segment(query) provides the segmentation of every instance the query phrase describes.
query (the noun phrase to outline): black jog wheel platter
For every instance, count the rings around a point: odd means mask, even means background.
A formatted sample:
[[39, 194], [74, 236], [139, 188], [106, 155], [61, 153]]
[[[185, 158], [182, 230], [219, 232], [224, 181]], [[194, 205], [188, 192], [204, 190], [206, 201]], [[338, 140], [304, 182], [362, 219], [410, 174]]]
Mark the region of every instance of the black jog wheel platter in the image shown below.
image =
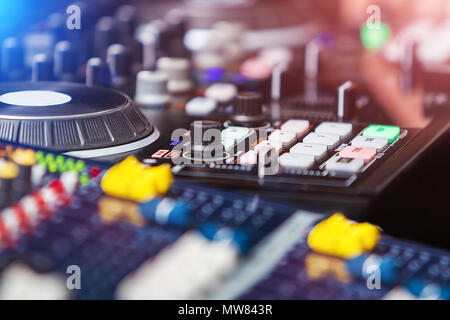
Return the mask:
[[90, 87], [74, 83], [54, 82], [31, 83], [2, 83], [0, 87], [0, 139], [69, 153], [74, 156], [86, 158], [109, 156], [142, 148], [155, 141], [159, 135], [157, 131], [134, 104], [130, 98], [116, 90], [99, 87]]

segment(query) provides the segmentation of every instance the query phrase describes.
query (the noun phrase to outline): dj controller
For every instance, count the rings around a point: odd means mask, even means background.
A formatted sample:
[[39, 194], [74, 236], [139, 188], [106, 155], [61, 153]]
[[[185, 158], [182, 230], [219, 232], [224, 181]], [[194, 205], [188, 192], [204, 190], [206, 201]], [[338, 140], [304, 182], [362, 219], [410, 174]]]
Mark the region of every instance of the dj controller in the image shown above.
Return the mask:
[[409, 69], [401, 66], [404, 81], [422, 86], [424, 123], [401, 123], [390, 117], [367, 83], [344, 66], [334, 66], [342, 53], [341, 43], [355, 55], [368, 50], [363, 38], [350, 41], [317, 23], [317, 19], [335, 23], [323, 13], [323, 3], [283, 0], [283, 7], [269, 0], [213, 1], [189, 0], [160, 2], [86, 1], [74, 5], [81, 13], [81, 29], [66, 26], [66, 6], [49, 1], [50, 11], [27, 30], [2, 39], [0, 64], [0, 299], [427, 299], [450, 299], [450, 260], [446, 203], [450, 122], [444, 68], [429, 71], [418, 60], [417, 48], [411, 48]]

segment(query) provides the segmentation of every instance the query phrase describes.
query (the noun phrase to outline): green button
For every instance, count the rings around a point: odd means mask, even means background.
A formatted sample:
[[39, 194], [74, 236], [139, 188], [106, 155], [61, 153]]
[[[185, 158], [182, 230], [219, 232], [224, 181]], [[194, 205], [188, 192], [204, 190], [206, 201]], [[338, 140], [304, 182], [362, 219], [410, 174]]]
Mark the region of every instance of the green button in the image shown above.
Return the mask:
[[58, 171], [58, 167], [56, 163], [54, 162], [48, 162], [48, 170], [53, 173], [57, 172]]
[[384, 44], [386, 44], [390, 37], [391, 31], [388, 25], [384, 23], [381, 23], [377, 26], [371, 28], [368, 24], [364, 24], [364, 25], [361, 29], [360, 33], [360, 37], [363, 45], [366, 49], [372, 51], [376, 51], [380, 49]]
[[73, 159], [74, 158], [68, 158], [65, 163], [66, 168], [68, 171], [77, 172], [75, 162]]
[[85, 168], [85, 164], [83, 160], [78, 160], [75, 165], [76, 170], [80, 172]]
[[89, 175], [85, 173], [83, 173], [80, 178], [80, 182], [82, 186], [87, 186], [89, 184], [90, 180]]
[[400, 134], [400, 128], [396, 126], [378, 125], [369, 125], [363, 132], [363, 136], [387, 138], [389, 143], [391, 143], [397, 140]]

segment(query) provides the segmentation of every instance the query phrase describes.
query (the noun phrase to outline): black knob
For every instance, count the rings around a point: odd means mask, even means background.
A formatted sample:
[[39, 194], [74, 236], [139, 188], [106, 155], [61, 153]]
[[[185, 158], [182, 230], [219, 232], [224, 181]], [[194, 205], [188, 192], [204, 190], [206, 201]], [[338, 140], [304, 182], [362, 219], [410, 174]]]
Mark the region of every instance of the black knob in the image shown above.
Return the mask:
[[170, 55], [171, 38], [171, 31], [169, 27], [167, 22], [163, 20], [156, 20], [151, 23], [156, 42], [156, 57], [158, 58], [162, 57], [166, 57]]
[[120, 43], [125, 44], [129, 43], [132, 38], [133, 40], [135, 29], [136, 29], [137, 11], [136, 7], [129, 5], [124, 5], [119, 7], [115, 15], [117, 23], [117, 29]]
[[113, 78], [116, 77], [126, 77], [131, 75], [132, 67], [132, 58], [131, 51], [123, 45], [119, 44], [114, 44], [109, 46], [107, 52], [107, 61], [110, 67]]
[[124, 5], [119, 7], [115, 15], [116, 22], [118, 34], [118, 42], [127, 46], [131, 50], [132, 54], [133, 62], [136, 64], [135, 69], [141, 70], [143, 55], [143, 46], [140, 42], [135, 39], [135, 35], [137, 20], [137, 10], [135, 6], [131, 5]]
[[4, 79], [14, 81], [23, 80], [24, 74], [24, 49], [21, 42], [16, 38], [12, 37], [4, 40], [2, 44], [1, 57], [1, 72]]
[[175, 57], [182, 57], [186, 56], [188, 52], [185, 47], [183, 42], [185, 34], [187, 31], [187, 23], [186, 18], [182, 10], [178, 8], [176, 8], [169, 11], [168, 12], [165, 17], [165, 20], [167, 24], [168, 33], [170, 33], [169, 42], [170, 40], [168, 56]]
[[262, 95], [256, 92], [252, 92], [242, 92], [237, 95], [234, 100], [233, 107], [233, 113], [231, 121], [233, 125], [244, 126], [252, 127], [257, 126], [264, 124], [266, 118], [263, 112], [263, 102]]
[[54, 75], [56, 79], [64, 81], [76, 81], [77, 78], [78, 60], [77, 50], [72, 45], [69, 41], [61, 41], [56, 44], [54, 52]]
[[32, 64], [32, 81], [51, 81], [53, 78], [53, 71], [52, 67], [53, 65], [51, 59], [45, 54], [38, 54], [33, 57]]
[[95, 85], [107, 86], [111, 85], [111, 76], [110, 69], [108, 65], [104, 63], [102, 59], [97, 57], [93, 57], [87, 61], [86, 70], [86, 85], [89, 86], [97, 86]]
[[94, 51], [96, 55], [104, 59], [106, 56], [106, 51], [109, 46], [117, 42], [117, 29], [116, 20], [112, 17], [106, 16], [99, 19], [95, 27], [94, 42]]
[[212, 145], [221, 144], [221, 131], [222, 125], [220, 122], [208, 120], [202, 120], [200, 121], [195, 121], [191, 123], [191, 144], [193, 151], [203, 151], [205, 147]]
[[112, 84], [113, 87], [118, 89], [129, 95], [131, 95], [134, 91], [133, 85], [134, 81], [132, 74], [132, 66], [133, 62], [131, 50], [121, 44], [114, 44], [108, 47], [107, 54], [107, 62], [109, 66], [111, 72]]

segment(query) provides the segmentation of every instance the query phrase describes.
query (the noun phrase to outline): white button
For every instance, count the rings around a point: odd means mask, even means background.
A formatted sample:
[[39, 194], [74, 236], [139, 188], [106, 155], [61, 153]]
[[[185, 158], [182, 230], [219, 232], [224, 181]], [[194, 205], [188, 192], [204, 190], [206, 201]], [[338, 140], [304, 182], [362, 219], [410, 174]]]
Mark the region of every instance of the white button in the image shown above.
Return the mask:
[[234, 140], [223, 140], [222, 138], [222, 144], [225, 150], [228, 150], [233, 147], [236, 143], [236, 141]]
[[231, 126], [223, 130], [222, 131], [222, 139], [226, 140], [230, 139], [231, 140], [240, 140], [244, 138], [249, 132], [249, 129], [247, 128], [241, 127]]
[[279, 164], [284, 167], [286, 168], [299, 169], [308, 169], [313, 166], [315, 162], [314, 160], [314, 156], [298, 154], [289, 153], [285, 153], [279, 157]]
[[308, 129], [310, 124], [308, 120], [304, 120], [292, 119], [284, 123], [281, 127], [282, 130], [288, 131], [292, 131], [296, 133], [297, 134], [299, 134], [303, 132]]
[[257, 144], [254, 149], [257, 153], [258, 152], [264, 149], [271, 147], [276, 148], [274, 149], [279, 150], [282, 148], [282, 144], [281, 143], [277, 141], [272, 141], [264, 140]]
[[247, 136], [249, 132], [249, 128], [231, 126], [223, 130], [222, 131], [222, 144], [224, 145], [225, 149], [231, 148], [234, 144], [238, 144], [240, 142]]
[[256, 151], [252, 150], [250, 151], [249, 151], [243, 155], [238, 159], [239, 164], [244, 165], [256, 165], [257, 163], [257, 157], [258, 155]]
[[374, 148], [378, 151], [382, 150], [388, 144], [388, 140], [387, 138], [379, 137], [373, 137], [357, 136], [351, 141], [351, 145], [354, 147], [369, 148]]
[[187, 102], [185, 109], [187, 114], [191, 116], [204, 116], [214, 111], [217, 106], [217, 102], [214, 100], [209, 98], [201, 97], [196, 97]]
[[322, 122], [317, 128], [316, 126], [315, 132], [319, 133], [323, 133], [339, 135], [340, 137], [344, 137], [348, 135], [352, 132], [352, 124], [350, 123], [328, 122]]
[[286, 145], [294, 139], [295, 139], [296, 135], [295, 132], [292, 131], [276, 130], [269, 136], [269, 141], [274, 142], [279, 142], [284, 145]]
[[309, 155], [314, 156], [316, 161], [320, 160], [322, 157], [326, 155], [327, 150], [327, 146], [325, 145], [315, 144], [303, 143], [299, 143], [290, 149], [290, 153]]
[[364, 165], [364, 160], [359, 158], [347, 158], [335, 157], [333, 158], [327, 162], [326, 167], [327, 170], [330, 171], [344, 172], [353, 173], [359, 172], [359, 171]]
[[327, 146], [329, 150], [336, 148], [340, 140], [339, 135], [320, 133], [313, 132], [309, 134], [303, 139], [304, 144], [305, 143], [316, 144], [320, 144], [325, 145]]

